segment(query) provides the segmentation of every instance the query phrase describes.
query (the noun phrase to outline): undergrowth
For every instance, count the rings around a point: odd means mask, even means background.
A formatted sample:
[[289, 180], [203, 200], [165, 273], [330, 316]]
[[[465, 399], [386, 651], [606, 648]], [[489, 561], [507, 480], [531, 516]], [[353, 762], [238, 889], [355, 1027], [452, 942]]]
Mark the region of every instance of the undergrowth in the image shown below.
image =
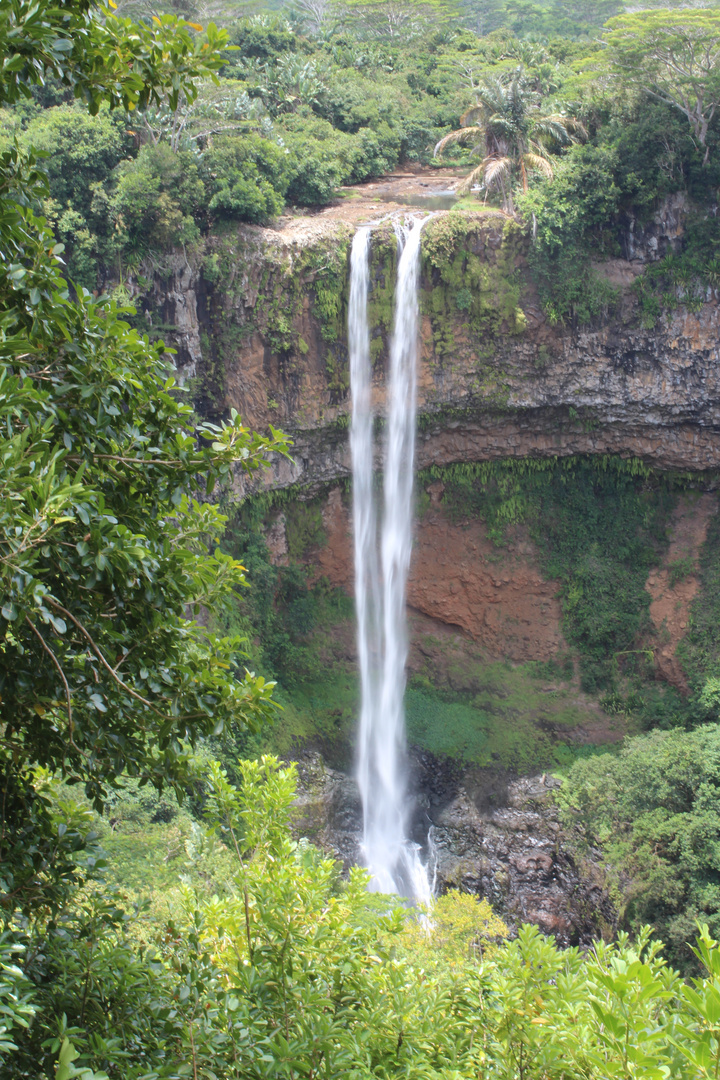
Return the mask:
[[[691, 685], [697, 694], [702, 695], [713, 675], [720, 667], [720, 514], [715, 514], [709, 524], [707, 538], [702, 550], [700, 560], [700, 589], [692, 604], [690, 623], [687, 635], [680, 644], [678, 653]], [[720, 719], [718, 704], [711, 701], [706, 693], [705, 698], [707, 706], [711, 708], [711, 719]]]
[[713, 215], [696, 212], [689, 218], [683, 239], [683, 251], [679, 254], [669, 253], [663, 258], [649, 265], [633, 285], [639, 302], [642, 320], [645, 326], [652, 327], [663, 311], [671, 311], [681, 306], [693, 312], [698, 312], [709, 298], [708, 291], [717, 297], [720, 286], [720, 221]]

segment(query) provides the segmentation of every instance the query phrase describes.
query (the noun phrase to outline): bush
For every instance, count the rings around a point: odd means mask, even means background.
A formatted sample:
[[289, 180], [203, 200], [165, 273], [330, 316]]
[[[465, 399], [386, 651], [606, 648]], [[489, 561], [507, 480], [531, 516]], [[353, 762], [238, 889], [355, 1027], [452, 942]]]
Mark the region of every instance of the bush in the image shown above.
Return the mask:
[[336, 195], [338, 185], [344, 181], [344, 170], [339, 156], [349, 138], [334, 131], [329, 124], [317, 120], [305, 127], [295, 122], [291, 131], [285, 136], [290, 154], [291, 177], [287, 192], [288, 201], [297, 205], [310, 206], [326, 204]]
[[144, 145], [135, 160], [122, 162], [116, 170], [116, 187], [112, 202], [112, 209], [116, 227], [126, 251], [142, 256], [150, 248], [168, 249], [172, 246], [197, 241], [201, 233], [196, 221], [203, 213], [206, 193], [194, 156], [188, 151], [175, 152], [164, 142], [156, 146]]
[[22, 142], [46, 154], [43, 164], [49, 179], [50, 196], [62, 211], [69, 207], [89, 218], [91, 211], [93, 184], [106, 183], [117, 164], [132, 149], [133, 141], [126, 118], [105, 108], [95, 116], [90, 116], [85, 108], [79, 105], [60, 105], [43, 111], [31, 120], [22, 136]]
[[667, 942], [671, 961], [686, 969], [694, 965], [687, 943], [699, 918], [720, 932], [720, 870], [717, 855], [720, 839], [720, 726], [708, 724], [691, 732], [678, 731], [655, 732], [629, 740], [619, 755], [604, 754], [575, 762], [560, 795], [567, 824], [582, 824], [590, 843], [599, 845], [608, 861], [626, 926], [634, 931], [650, 921]]
[[204, 154], [202, 167], [210, 198], [207, 209], [219, 219], [246, 221], [261, 225], [281, 212], [288, 183], [289, 166], [287, 152], [275, 143], [256, 135], [227, 136]]
[[570, 150], [564, 160], [557, 166], [554, 179], [538, 183], [526, 195], [518, 197], [518, 204], [527, 222], [531, 222], [536, 235], [529, 259], [531, 269], [538, 283], [541, 299], [552, 321], [563, 322], [570, 319], [582, 323], [588, 322], [612, 305], [617, 291], [591, 271], [590, 264], [590, 247], [595, 258], [607, 254], [619, 254], [613, 225], [620, 203], [620, 190], [614, 179], [619, 157], [614, 150], [593, 145], [577, 145]]
[[227, 53], [229, 69], [224, 69], [223, 74], [232, 74], [232, 66], [246, 57], [256, 58], [262, 60], [273, 60], [283, 53], [296, 51], [299, 43], [297, 35], [290, 29], [286, 20], [278, 15], [267, 14], [259, 17], [242, 19], [230, 29], [229, 38], [231, 44], [239, 50]]

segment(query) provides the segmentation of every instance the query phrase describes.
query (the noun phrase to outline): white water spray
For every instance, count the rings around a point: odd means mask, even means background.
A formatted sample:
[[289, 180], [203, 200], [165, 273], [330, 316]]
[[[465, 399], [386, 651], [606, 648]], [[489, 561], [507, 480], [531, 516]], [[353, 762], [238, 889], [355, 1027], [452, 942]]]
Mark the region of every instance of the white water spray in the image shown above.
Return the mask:
[[[351, 252], [350, 291], [348, 320], [349, 359], [352, 403], [350, 440], [353, 478], [353, 519], [357, 634], [361, 695], [358, 756], [358, 779], [366, 823], [368, 796], [374, 786], [376, 751], [374, 736], [378, 711], [379, 663], [381, 652], [381, 595], [377, 548], [377, 518], [373, 487], [373, 431], [372, 380], [367, 302], [368, 298], [370, 229], [362, 226], [355, 234]], [[367, 851], [367, 825], [364, 845]]]
[[381, 575], [378, 570], [377, 515], [374, 499], [370, 343], [367, 309], [370, 229], [359, 229], [352, 246], [349, 321], [349, 338], [352, 409], [351, 441], [358, 643], [361, 690], [358, 778], [364, 813], [364, 853], [375, 891], [399, 893], [427, 903], [433, 894], [417, 845], [407, 839], [407, 797], [403, 698], [408, 644], [406, 627], [405, 594], [412, 544], [412, 513], [419, 320], [418, 293], [422, 221], [414, 221], [404, 227], [396, 223], [399, 251], [394, 330], [390, 358], [384, 478], [384, 508], [380, 543]]

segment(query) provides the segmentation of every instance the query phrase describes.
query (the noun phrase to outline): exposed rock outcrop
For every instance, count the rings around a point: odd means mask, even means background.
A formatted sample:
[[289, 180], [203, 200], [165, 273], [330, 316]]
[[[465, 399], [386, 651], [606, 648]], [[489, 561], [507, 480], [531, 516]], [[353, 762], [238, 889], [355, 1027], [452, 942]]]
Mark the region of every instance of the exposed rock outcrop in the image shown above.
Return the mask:
[[669, 547], [662, 565], [649, 574], [646, 588], [652, 598], [649, 611], [655, 631], [654, 653], [657, 675], [685, 694], [688, 690], [688, 682], [677, 655], [678, 645], [685, 636], [690, 623], [690, 606], [700, 587], [699, 572], [700, 552], [707, 536], [710, 519], [718, 510], [717, 498], [707, 494], [699, 496], [695, 493], [680, 498], [672, 516]]
[[[562, 827], [551, 795], [559, 782], [546, 775], [511, 780], [485, 770], [465, 769], [424, 752], [412, 756], [412, 775], [417, 794], [413, 836], [425, 849], [425, 859], [434, 870], [439, 891], [454, 887], [488, 899], [513, 930], [522, 922], [533, 922], [563, 945], [588, 945], [597, 937], [612, 935], [617, 917], [605, 886], [600, 860], [580, 855], [567, 831]], [[300, 781], [295, 824], [297, 834], [309, 838], [331, 856], [340, 860], [345, 868], [361, 863], [362, 814], [356, 785], [349, 776], [326, 767], [319, 755], [309, 754], [298, 763]]]
[[[644, 225], [629, 219], [620, 238], [627, 257], [597, 266], [619, 289], [618, 303], [608, 316], [585, 328], [550, 326], [544, 317], [526, 265], [528, 239], [497, 213], [442, 216], [426, 227], [422, 287], [422, 360], [419, 383], [420, 429], [417, 466], [512, 456], [588, 453], [637, 456], [661, 468], [709, 470], [720, 464], [720, 307], [712, 289], [698, 311], [680, 307], [662, 314], [651, 328], [643, 324], [631, 284], [645, 263], [680, 247], [686, 208], [684, 198], [675, 195]], [[344, 332], [346, 258], [353, 225], [326, 214], [275, 230], [243, 226], [231, 237], [211, 239], [193, 264], [179, 256], [156, 281], [152, 300], [164, 324], [175, 323], [179, 368], [213, 390], [204, 407], [221, 414], [234, 406], [251, 425], [261, 428], [270, 423], [288, 430], [295, 440], [293, 464], [282, 459], [261, 481], [270, 485], [317, 485], [349, 475], [347, 360]], [[392, 299], [392, 249], [380, 229], [373, 272], [375, 399], [379, 416], [384, 410], [387, 337]], [[457, 283], [451, 286], [443, 276], [443, 259], [457, 268]], [[464, 308], [474, 302], [481, 313], [469, 318]], [[464, 273], [478, 283], [465, 289]]]
[[[515, 660], [548, 660], [564, 647], [557, 584], [542, 577], [533, 544], [521, 529], [510, 547], [499, 552], [488, 538], [482, 521], [456, 522], [436, 503], [417, 523], [407, 594], [408, 605], [415, 611], [465, 632], [491, 655]], [[349, 506], [342, 501], [339, 487], [331, 487], [322, 514], [326, 540], [322, 546], [308, 551], [307, 562], [314, 578], [326, 577], [332, 585], [352, 591], [353, 575], [351, 526]], [[281, 518], [266, 536], [273, 541], [272, 552], [280, 551]]]

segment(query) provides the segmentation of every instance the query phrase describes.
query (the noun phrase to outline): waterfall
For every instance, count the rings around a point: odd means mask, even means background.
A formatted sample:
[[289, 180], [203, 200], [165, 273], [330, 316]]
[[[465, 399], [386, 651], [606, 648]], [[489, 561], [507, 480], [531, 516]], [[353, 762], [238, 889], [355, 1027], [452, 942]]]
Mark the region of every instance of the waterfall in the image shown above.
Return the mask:
[[403, 703], [408, 642], [406, 626], [405, 593], [411, 553], [419, 307], [418, 294], [422, 221], [413, 221], [407, 226], [396, 225], [399, 253], [394, 326], [388, 380], [388, 401], [385, 445], [383, 516], [378, 560], [377, 515], [373, 482], [373, 415], [371, 395], [370, 338], [367, 313], [370, 229], [359, 228], [352, 245], [349, 317], [348, 321], [352, 404], [351, 442], [357, 623], [361, 697], [358, 761], [358, 781], [363, 807], [364, 826], [363, 847], [373, 889], [428, 901], [432, 893], [417, 845], [407, 839], [407, 776]]
[[369, 280], [370, 228], [360, 227], [354, 237], [351, 253], [350, 288], [348, 319], [348, 335], [352, 409], [350, 439], [353, 481], [353, 521], [358, 657], [361, 691], [358, 755], [358, 782], [363, 805], [365, 828], [364, 845], [366, 853], [375, 849], [368, 836], [368, 802], [376, 785], [376, 719], [378, 715], [379, 665], [382, 632], [381, 615], [381, 590], [377, 552], [377, 517], [373, 487], [373, 423], [370, 342], [367, 307]]

